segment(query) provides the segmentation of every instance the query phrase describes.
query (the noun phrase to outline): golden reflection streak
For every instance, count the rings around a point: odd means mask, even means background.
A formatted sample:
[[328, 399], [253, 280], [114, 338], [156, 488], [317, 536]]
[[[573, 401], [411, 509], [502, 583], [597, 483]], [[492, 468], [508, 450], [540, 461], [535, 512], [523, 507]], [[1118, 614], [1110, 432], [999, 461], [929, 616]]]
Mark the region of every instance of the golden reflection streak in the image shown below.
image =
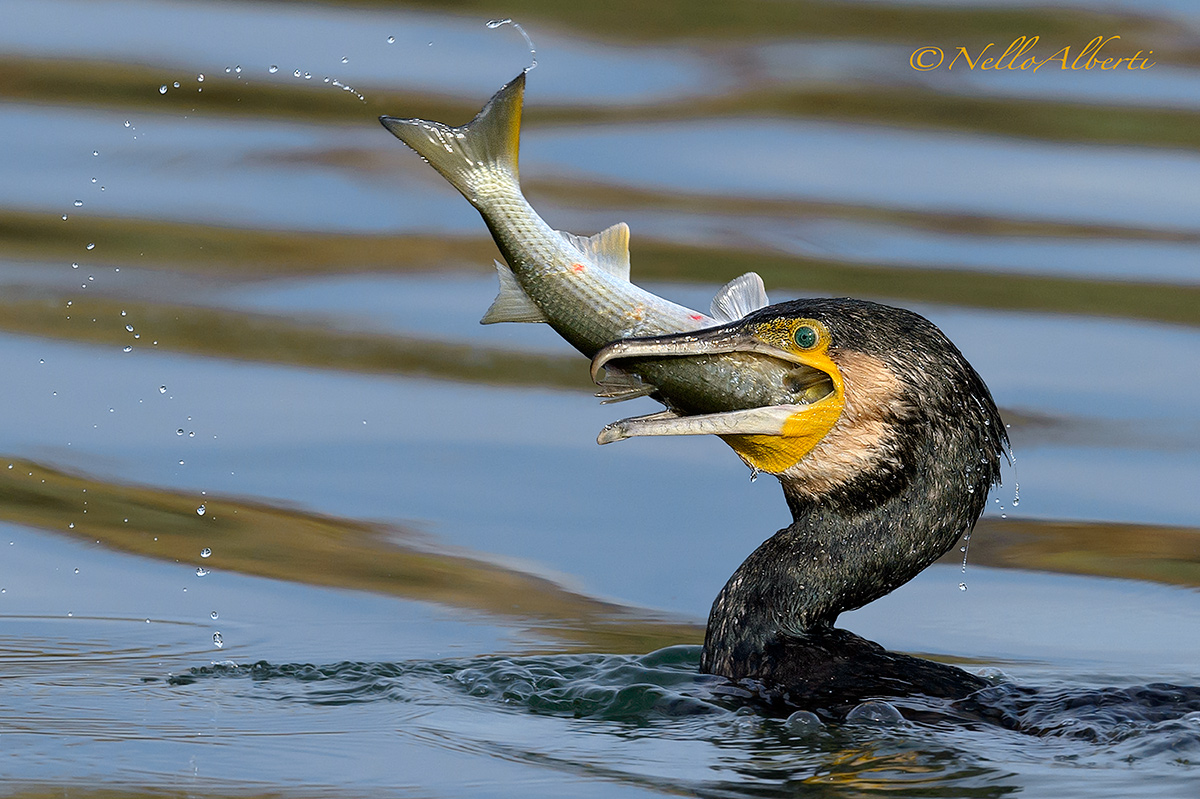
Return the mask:
[[[367, 373], [395, 374], [492, 385], [594, 390], [582, 357], [537, 353], [391, 334], [344, 331], [316, 323], [304, 324], [286, 318], [218, 309], [91, 297], [72, 299], [70, 308], [62, 298], [43, 298], [0, 302], [0, 330], [92, 344], [133, 345], [141, 351], [178, 352], [214, 357]], [[130, 319], [136, 320], [140, 338], [134, 342], [124, 325]]]
[[[764, 86], [742, 85], [730, 93], [619, 105], [581, 104], [531, 105], [526, 112], [526, 125], [605, 125], [754, 117], [813, 118], [926, 130], [948, 130], [1050, 141], [1200, 150], [1200, 113], [1187, 108], [1160, 108], [1108, 102], [1075, 102], [1027, 97], [992, 97], [940, 92], [900, 83], [886, 86], [841, 85], [833, 88], [772, 83]], [[290, 85], [240, 80], [218, 74], [208, 77], [201, 96], [191, 86], [158, 94], [167, 69], [77, 60], [0, 57], [0, 98], [15, 102], [110, 108], [157, 113], [268, 119], [284, 118], [312, 124], [360, 125], [401, 108], [407, 116], [466, 122], [477, 109], [478, 102], [429, 92], [408, 92], [367, 85], [356, 86], [366, 97], [365, 103], [348, 93], [310, 84]], [[1181, 58], [1200, 64], [1200, 53], [1188, 52]], [[897, 72], [909, 69], [899, 57]], [[1162, 44], [1150, 48], [1160, 57]], [[1094, 36], [1090, 32], [1079, 46]]]
[[[68, 227], [53, 215], [0, 211], [0, 247], [13, 256], [34, 258], [48, 268], [61, 268], [44, 260], [51, 257], [74, 258], [88, 241], [104, 241], [104, 251], [89, 255], [89, 263], [136, 265], [141, 268], [227, 275], [234, 273], [241, 279], [283, 274], [351, 274], [472, 268], [489, 272], [497, 250], [483, 237], [380, 236], [248, 230], [184, 224], [73, 216]], [[829, 292], [975, 307], [1131, 318], [1200, 326], [1200, 286], [991, 272], [967, 269], [888, 266], [798, 256], [762, 250], [701, 247], [640, 238], [636, 246], [636, 280], [726, 283], [730, 276], [756, 270], [773, 291]]]
[[[1111, 522], [1077, 522], [983, 517], [972, 534], [968, 555], [971, 563], [998, 568], [1013, 568], [1054, 573], [1123, 578], [1190, 587], [1200, 587], [1200, 529]], [[961, 554], [956, 547], [942, 559], [944, 563], [961, 563]]]
[[[0, 459], [0, 519], [148, 557], [312, 585], [363, 590], [487, 613], [522, 627], [560, 648], [619, 653], [641, 653], [677, 643], [700, 643], [703, 626], [648, 611], [616, 605], [569, 591], [551, 581], [467, 556], [442, 553], [405, 542], [412, 535], [400, 527], [359, 522], [229, 498], [204, 497], [205, 515], [199, 515], [196, 495], [102, 481], [59, 471], [22, 458]], [[214, 554], [202, 562], [199, 552], [207, 546]]]
[[[208, 546], [214, 553], [205, 566], [306, 584], [368, 591], [485, 612], [523, 626], [560, 647], [609, 652], [645, 652], [676, 643], [699, 643], [703, 630], [700, 624], [670, 619], [651, 611], [612, 604], [569, 591], [550, 581], [466, 555], [448, 554], [412, 544], [412, 535], [399, 526], [359, 522], [230, 498], [206, 497], [204, 516], [197, 514], [198, 499], [192, 494], [107, 482], [62, 472], [25, 459], [0, 459], [0, 520], [99, 543], [113, 549], [173, 562], [200, 563], [199, 552]], [[1200, 529], [1110, 523], [983, 519], [973, 537], [971, 560], [978, 565], [1146, 580], [1193, 587], [1200, 586], [1200, 557], [1196, 545]]]

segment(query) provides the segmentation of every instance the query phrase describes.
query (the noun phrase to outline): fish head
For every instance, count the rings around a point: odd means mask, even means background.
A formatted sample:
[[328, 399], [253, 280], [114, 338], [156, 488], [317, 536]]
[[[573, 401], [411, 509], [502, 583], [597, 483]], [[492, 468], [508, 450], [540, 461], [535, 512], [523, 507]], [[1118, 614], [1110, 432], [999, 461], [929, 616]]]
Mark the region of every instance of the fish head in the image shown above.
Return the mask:
[[[607, 345], [592, 360], [593, 379], [609, 364], [637, 371], [639, 362], [654, 361], [657, 371], [694, 372], [702, 377], [695, 381], [667, 380], [658, 382], [658, 396], [672, 410], [642, 419], [630, 419], [610, 425], [600, 436], [601, 443], [642, 435], [718, 435], [756, 470], [779, 475], [798, 463], [829, 433], [844, 412], [845, 392], [842, 369], [838, 362], [833, 320], [827, 315], [789, 302], [764, 308], [727, 324], [679, 334], [625, 339]], [[681, 413], [678, 409], [706, 405], [704, 413]], [[672, 396], [685, 384], [686, 396]], [[698, 392], [707, 402], [697, 403]]]

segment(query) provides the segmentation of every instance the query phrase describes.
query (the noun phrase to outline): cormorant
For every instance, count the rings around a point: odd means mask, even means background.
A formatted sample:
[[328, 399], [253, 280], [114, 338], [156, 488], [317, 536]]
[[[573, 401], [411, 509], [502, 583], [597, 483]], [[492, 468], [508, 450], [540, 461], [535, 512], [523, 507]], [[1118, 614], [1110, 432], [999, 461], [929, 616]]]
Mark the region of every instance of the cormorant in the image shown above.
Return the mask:
[[719, 292], [707, 316], [659, 298], [629, 282], [628, 228], [621, 223], [588, 238], [553, 230], [529, 205], [520, 191], [517, 161], [524, 72], [499, 90], [472, 121], [458, 128], [422, 119], [380, 118], [385, 127], [421, 155], [479, 210], [506, 261], [496, 263], [501, 291], [482, 322], [545, 322], [592, 359], [593, 374], [611, 363], [608, 397], [654, 396], [668, 406], [665, 412], [613, 424], [600, 435], [601, 444], [635, 435], [718, 434], [753, 468], [779, 476], [794, 522], [761, 545], [737, 570], [712, 605], [701, 669], [736, 680], [752, 678], [797, 700], [911, 693], [959, 697], [985, 684], [962, 670], [892, 653], [832, 626], [841, 612], [862, 606], [909, 580], [953, 546], [973, 526], [998, 475], [1007, 437], [988, 388], [952, 343], [931, 322], [909, 311], [852, 299], [801, 300], [768, 306], [761, 279], [752, 273], [733, 280]]
[[1000, 458], [1008, 444], [1007, 433], [987, 386], [961, 353], [936, 326], [915, 312], [855, 299], [805, 299], [768, 306], [727, 325], [696, 332], [618, 341], [596, 354], [594, 370], [611, 362], [636, 373], [638, 361], [744, 352], [774, 355], [796, 364], [812, 408], [824, 405], [832, 411], [798, 413], [789, 436], [722, 436], [752, 466], [760, 464], [778, 477], [793, 517], [792, 524], [774, 534], [745, 560], [716, 597], [708, 621], [700, 669], [732, 679], [757, 681], [767, 693], [796, 705], [853, 703], [869, 697], [920, 694], [958, 699], [988, 684], [983, 679], [953, 667], [887, 651], [834, 625], [839, 613], [860, 607], [904, 584], [954, 546], [981, 515], [990, 488], [1000, 481]]

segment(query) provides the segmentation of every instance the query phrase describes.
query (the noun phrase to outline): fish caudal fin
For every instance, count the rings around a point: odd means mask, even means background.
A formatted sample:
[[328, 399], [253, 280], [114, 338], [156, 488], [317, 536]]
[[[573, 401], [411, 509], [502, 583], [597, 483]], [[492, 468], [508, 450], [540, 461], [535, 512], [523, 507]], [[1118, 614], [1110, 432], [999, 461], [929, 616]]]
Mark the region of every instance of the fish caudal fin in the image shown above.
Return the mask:
[[510, 174], [514, 182], [518, 180], [518, 151], [525, 76], [523, 72], [497, 92], [470, 123], [457, 127], [420, 119], [405, 119], [381, 116], [380, 121], [390, 132], [415, 151], [471, 201], [475, 200], [470, 182], [472, 175], [485, 171], [493, 175], [498, 171]]

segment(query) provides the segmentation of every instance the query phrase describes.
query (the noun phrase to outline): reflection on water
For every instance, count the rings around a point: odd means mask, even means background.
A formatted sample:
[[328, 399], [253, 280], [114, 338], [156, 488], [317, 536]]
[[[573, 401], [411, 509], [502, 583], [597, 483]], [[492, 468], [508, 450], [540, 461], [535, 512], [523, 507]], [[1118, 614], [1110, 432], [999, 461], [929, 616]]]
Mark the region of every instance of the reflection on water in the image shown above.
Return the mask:
[[[1193, 796], [1199, 754], [1193, 693], [1153, 685], [1200, 683], [1198, 533], [1200, 256], [1200, 37], [1188, 4], [1072, 3], [1066, 12], [962, 2], [704, 4], [688, 15], [661, 4], [519, 2], [509, 10], [535, 37], [540, 65], [531, 75], [521, 178], [551, 224], [587, 234], [622, 219], [631, 224], [634, 280], [698, 308], [731, 276], [760, 270], [773, 298], [851, 294], [914, 307], [943, 327], [988, 381], [1013, 432], [1017, 458], [973, 538], [965, 575], [957, 552], [887, 598], [845, 616], [841, 624], [888, 646], [1012, 677], [966, 706], [897, 702], [903, 722], [877, 707], [850, 722], [787, 719], [755, 709], [736, 688], [697, 674], [697, 647], [710, 601], [741, 558], [788, 519], [773, 480], [753, 482], [719, 441], [636, 441], [597, 449], [594, 435], [619, 414], [591, 398], [585, 362], [543, 326], [477, 326], [493, 294], [492, 247], [472, 208], [375, 123], [380, 112], [464, 120], [528, 59], [519, 36], [485, 28], [487, 10], [452, 15], [427, 6], [55, 0], [36, 4], [0, 2], [0, 136], [12, 144], [0, 157], [0, 507], [0, 768], [7, 795], [185, 790], [192, 794], [533, 796], [874, 794]], [[906, 60], [916, 46], [1005, 42], [1031, 32], [1078, 47], [1101, 27], [1161, 58], [1145, 75], [913, 73]]]

